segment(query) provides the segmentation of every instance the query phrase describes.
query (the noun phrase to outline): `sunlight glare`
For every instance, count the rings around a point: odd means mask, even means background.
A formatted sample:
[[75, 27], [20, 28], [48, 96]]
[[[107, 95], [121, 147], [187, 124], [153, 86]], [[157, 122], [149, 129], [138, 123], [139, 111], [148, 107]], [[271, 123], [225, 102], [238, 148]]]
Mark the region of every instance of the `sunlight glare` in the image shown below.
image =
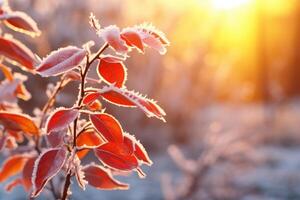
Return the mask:
[[243, 5], [248, 3], [251, 0], [213, 0], [212, 4], [215, 9], [220, 10], [229, 10]]

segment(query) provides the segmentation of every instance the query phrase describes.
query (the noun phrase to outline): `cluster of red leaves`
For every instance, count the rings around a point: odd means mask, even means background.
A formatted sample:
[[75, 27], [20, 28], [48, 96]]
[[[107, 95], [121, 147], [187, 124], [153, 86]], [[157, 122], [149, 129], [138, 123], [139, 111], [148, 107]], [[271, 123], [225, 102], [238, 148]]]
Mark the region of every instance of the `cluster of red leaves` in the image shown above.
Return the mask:
[[[0, 171], [0, 182], [5, 181], [11, 177], [16, 176], [5, 188], [9, 191], [18, 185], [23, 185], [33, 198], [39, 195], [45, 187], [51, 191], [55, 197], [66, 199], [68, 195], [71, 177], [75, 177], [80, 187], [84, 190], [87, 184], [99, 189], [127, 189], [129, 186], [116, 180], [113, 175], [135, 170], [142, 178], [144, 174], [141, 169], [142, 164], [151, 165], [152, 162], [142, 144], [133, 136], [123, 130], [121, 125], [116, 118], [104, 111], [100, 100], [105, 100], [119, 106], [132, 107], [138, 107], [149, 117], [155, 117], [164, 121], [165, 112], [152, 100], [126, 88], [127, 70], [124, 62], [131, 50], [136, 48], [140, 53], [145, 53], [145, 47], [153, 48], [161, 54], [166, 53], [166, 47], [169, 43], [165, 36], [151, 25], [144, 24], [120, 30], [117, 26], [110, 26], [102, 29], [95, 17], [91, 14], [90, 23], [97, 33], [104, 41], [104, 45], [95, 53], [91, 53], [90, 44], [80, 47], [68, 46], [54, 51], [40, 61], [34, 55], [25, 45], [10, 36], [0, 34], [0, 69], [5, 79], [0, 84], [0, 150], [7, 149], [14, 149], [13, 153], [4, 162]], [[35, 113], [35, 118], [24, 114], [17, 104], [17, 99], [29, 100], [30, 96], [23, 83], [27, 78], [23, 75], [12, 73], [10, 67], [3, 65], [4, 61], [11, 65], [15, 65], [27, 72], [40, 75], [44, 77], [60, 76], [61, 80], [57, 84], [53, 91], [48, 91], [49, 100], [42, 109]], [[16, 31], [33, 36], [38, 36], [40, 32], [35, 22], [23, 12], [12, 11], [6, 2], [0, 1], [0, 21], [6, 26]], [[58, 92], [66, 85], [72, 82], [79, 82], [78, 101], [66, 108], [54, 108], [55, 98]], [[59, 188], [55, 188], [52, 182], [55, 176], [65, 176], [65, 183], [61, 194], [57, 194]], [[92, 163], [83, 166], [81, 162], [89, 152], [93, 153], [98, 163]], [[93, 63], [97, 63], [98, 80], [87, 77], [90, 68]], [[115, 51], [116, 55], [103, 55], [103, 53], [109, 46]], [[27, 146], [18, 145], [25, 142]]]

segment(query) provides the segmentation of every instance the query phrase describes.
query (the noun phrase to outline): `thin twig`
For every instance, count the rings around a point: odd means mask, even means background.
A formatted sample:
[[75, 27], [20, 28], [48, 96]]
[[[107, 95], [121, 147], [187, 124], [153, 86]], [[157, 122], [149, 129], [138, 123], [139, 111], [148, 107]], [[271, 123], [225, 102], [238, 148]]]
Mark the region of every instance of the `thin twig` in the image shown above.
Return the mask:
[[[110, 46], [106, 43], [105, 43], [94, 56], [91, 60], [89, 60], [89, 56], [87, 54], [86, 61], [86, 65], [84, 69], [81, 68], [81, 73], [80, 71], [81, 76], [81, 80], [80, 87], [79, 95], [77, 103], [77, 107], [81, 107], [82, 102], [85, 95], [85, 85], [88, 72], [90, 67], [96, 59], [98, 59], [105, 49], [109, 47]], [[62, 196], [62, 200], [66, 200], [68, 196], [68, 191], [70, 186], [72, 174], [71, 170], [67, 175], [66, 177], [66, 181], [65, 182]], [[77, 126], [79, 118], [78, 116], [74, 121], [73, 132], [73, 148], [77, 147], [76, 146], [77, 130]]]

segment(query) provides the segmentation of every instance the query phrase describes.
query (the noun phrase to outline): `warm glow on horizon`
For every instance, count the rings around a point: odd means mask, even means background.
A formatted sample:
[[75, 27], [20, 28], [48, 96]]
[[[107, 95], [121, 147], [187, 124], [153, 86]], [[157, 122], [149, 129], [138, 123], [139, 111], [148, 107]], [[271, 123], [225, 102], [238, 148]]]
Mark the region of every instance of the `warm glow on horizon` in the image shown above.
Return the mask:
[[214, 8], [218, 10], [228, 10], [239, 7], [243, 5], [248, 3], [251, 0], [213, 0], [212, 3]]

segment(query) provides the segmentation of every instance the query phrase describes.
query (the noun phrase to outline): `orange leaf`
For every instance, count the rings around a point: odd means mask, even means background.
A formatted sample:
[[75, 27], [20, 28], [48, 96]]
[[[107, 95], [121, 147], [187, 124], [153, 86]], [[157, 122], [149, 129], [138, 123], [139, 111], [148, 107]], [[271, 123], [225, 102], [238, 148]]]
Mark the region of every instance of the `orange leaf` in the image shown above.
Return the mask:
[[22, 114], [18, 114], [2, 111], [0, 111], [0, 124], [1, 124], [7, 129], [13, 131], [22, 131], [25, 133], [33, 135], [37, 135], [39, 134], [39, 130], [33, 121], [29, 116]]
[[11, 192], [16, 186], [21, 185], [23, 184], [23, 180], [20, 178], [18, 178], [14, 180], [9, 183], [5, 186], [5, 189], [7, 192]]
[[103, 79], [106, 82], [110, 84], [114, 84], [117, 87], [122, 87], [125, 83], [127, 76], [127, 74], [125, 66], [122, 61], [119, 58], [111, 56], [106, 56], [101, 58], [97, 69], [99, 77]]
[[113, 116], [108, 114], [103, 113], [101, 114], [90, 114], [90, 120], [94, 126], [97, 131], [102, 135], [105, 136], [103, 137], [109, 141], [120, 142], [124, 141], [123, 140], [123, 132], [122, 128], [120, 124]]
[[88, 105], [87, 106], [89, 110], [94, 111], [100, 111], [102, 109], [102, 105], [100, 101], [99, 100], [95, 100], [95, 101]]
[[61, 108], [54, 111], [54, 112], [49, 118], [46, 125], [47, 134], [51, 134], [49, 133], [54, 132], [60, 131], [66, 128], [67, 128], [67, 126], [77, 118], [79, 114], [79, 111], [76, 109], [69, 109]]
[[22, 171], [23, 168], [25, 164], [28, 159], [29, 158], [23, 155], [18, 154], [10, 157], [5, 161], [4, 162], [1, 168], [0, 175], [0, 182], [2, 182], [15, 175]]
[[39, 195], [39, 194], [43, 189], [49, 180], [52, 178], [60, 171], [64, 164], [67, 156], [67, 152], [65, 149], [57, 148], [55, 149], [49, 149], [41, 154], [37, 160], [35, 161], [32, 180], [33, 184], [33, 188], [32, 197], [35, 197]]
[[13, 76], [13, 75], [10, 68], [6, 66], [1, 63], [0, 64], [0, 68], [4, 76], [8, 81], [12, 81], [14, 79]]
[[[93, 130], [87, 130], [79, 135], [76, 139], [76, 146], [79, 147], [85, 147], [83, 146], [90, 147], [96, 147], [104, 143], [104, 140]], [[90, 151], [87, 149], [86, 149], [79, 151], [77, 154], [77, 156], [81, 159]]]
[[35, 160], [36, 162], [37, 157], [33, 157], [29, 159], [28, 159], [23, 169], [22, 174], [23, 184], [26, 191], [30, 191], [30, 190], [32, 187], [32, 177], [34, 166]]
[[124, 189], [128, 189], [129, 187], [129, 185], [124, 183], [122, 183], [114, 179], [111, 173], [106, 169], [100, 166], [92, 165], [88, 165], [83, 168], [84, 174], [85, 172], [85, 179], [88, 181], [89, 185], [90, 185], [98, 189], [107, 190]]
[[90, 93], [85, 96], [83, 100], [83, 104], [87, 105], [92, 103], [96, 100], [101, 96], [101, 94], [97, 92], [92, 92], [94, 93]]
[[36, 61], [34, 54], [24, 45], [20, 42], [14, 39], [10, 38], [6, 38], [0, 37], [0, 54], [2, 54], [8, 58], [13, 61], [15, 61], [25, 68], [25, 70], [33, 70], [35, 65]]
[[36, 71], [41, 75], [45, 77], [50, 76], [54, 76], [62, 74], [71, 70], [79, 65], [85, 57], [86, 53], [86, 50], [72, 46], [68, 46], [57, 50], [52, 52], [51, 54], [44, 59], [43, 59], [42, 63], [38, 66]]
[[26, 86], [22, 83], [20, 83], [17, 87], [15, 93], [17, 96], [19, 98], [25, 101], [29, 100], [31, 97], [31, 95], [25, 87]]
[[[23, 83], [19, 83], [14, 93], [20, 98], [24, 100], [26, 100], [30, 99], [31, 95], [30, 94], [25, 87]], [[14, 77], [12, 73], [10, 68], [0, 63], [0, 69], [3, 73], [5, 77], [9, 82], [13, 82], [14, 81]]]

